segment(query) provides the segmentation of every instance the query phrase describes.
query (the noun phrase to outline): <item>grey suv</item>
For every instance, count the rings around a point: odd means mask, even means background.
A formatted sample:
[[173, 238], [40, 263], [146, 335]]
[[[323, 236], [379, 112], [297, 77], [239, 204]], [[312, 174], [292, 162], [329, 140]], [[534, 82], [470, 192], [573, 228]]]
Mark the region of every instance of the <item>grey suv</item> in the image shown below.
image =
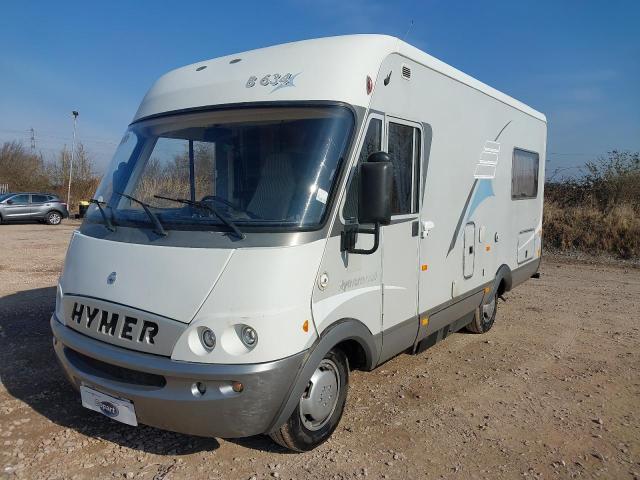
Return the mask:
[[50, 225], [59, 225], [64, 218], [69, 218], [69, 213], [67, 208], [67, 204], [62, 202], [57, 196], [44, 193], [10, 193], [0, 195], [0, 222], [34, 220], [43, 221]]

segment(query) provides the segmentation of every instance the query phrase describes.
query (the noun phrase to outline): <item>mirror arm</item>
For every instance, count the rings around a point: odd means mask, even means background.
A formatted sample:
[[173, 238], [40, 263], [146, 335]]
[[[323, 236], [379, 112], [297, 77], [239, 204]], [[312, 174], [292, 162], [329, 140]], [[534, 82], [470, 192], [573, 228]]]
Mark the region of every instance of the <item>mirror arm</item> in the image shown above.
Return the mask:
[[[342, 243], [343, 245], [342, 250], [354, 254], [360, 254], [367, 255], [375, 253], [379, 247], [380, 229], [380, 224], [375, 222], [373, 230], [369, 228], [365, 229], [358, 228], [348, 231], [342, 231]], [[354, 248], [355, 242], [355, 234], [357, 233], [374, 234], [374, 245], [369, 249], [358, 249]], [[352, 236], [352, 243], [347, 240], [347, 236]]]

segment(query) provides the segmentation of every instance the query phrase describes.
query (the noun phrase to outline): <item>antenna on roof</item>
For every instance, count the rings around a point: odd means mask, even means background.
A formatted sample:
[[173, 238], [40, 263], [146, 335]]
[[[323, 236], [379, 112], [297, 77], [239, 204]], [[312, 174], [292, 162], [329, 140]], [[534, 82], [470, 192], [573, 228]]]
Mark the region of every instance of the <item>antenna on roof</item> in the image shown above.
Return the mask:
[[412, 19], [409, 26], [407, 30], [402, 38], [403, 41], [406, 41], [407, 38], [414, 24], [414, 23], [413, 19]]

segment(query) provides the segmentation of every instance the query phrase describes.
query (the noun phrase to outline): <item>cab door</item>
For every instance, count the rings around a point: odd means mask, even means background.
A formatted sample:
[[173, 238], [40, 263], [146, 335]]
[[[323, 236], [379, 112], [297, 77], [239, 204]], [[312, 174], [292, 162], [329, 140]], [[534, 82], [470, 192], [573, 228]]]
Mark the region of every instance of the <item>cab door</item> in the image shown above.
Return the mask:
[[387, 149], [393, 165], [392, 215], [390, 225], [381, 227], [382, 249], [383, 310], [383, 345], [382, 360], [389, 358], [412, 344], [416, 337], [418, 324], [419, 229], [421, 146], [422, 133], [420, 124], [387, 116], [386, 126], [387, 134]]
[[7, 218], [15, 219], [28, 218], [31, 212], [30, 198], [30, 194], [18, 194], [6, 200], [3, 215]]

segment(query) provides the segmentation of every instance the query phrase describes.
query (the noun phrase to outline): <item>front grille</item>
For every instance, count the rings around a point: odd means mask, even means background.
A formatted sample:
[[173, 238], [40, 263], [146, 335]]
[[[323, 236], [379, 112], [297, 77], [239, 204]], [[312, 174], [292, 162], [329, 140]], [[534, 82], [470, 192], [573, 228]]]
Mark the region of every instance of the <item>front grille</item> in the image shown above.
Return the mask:
[[107, 363], [87, 356], [65, 346], [65, 355], [74, 366], [82, 371], [101, 378], [130, 384], [162, 388], [166, 385], [166, 380], [163, 376], [129, 369]]

